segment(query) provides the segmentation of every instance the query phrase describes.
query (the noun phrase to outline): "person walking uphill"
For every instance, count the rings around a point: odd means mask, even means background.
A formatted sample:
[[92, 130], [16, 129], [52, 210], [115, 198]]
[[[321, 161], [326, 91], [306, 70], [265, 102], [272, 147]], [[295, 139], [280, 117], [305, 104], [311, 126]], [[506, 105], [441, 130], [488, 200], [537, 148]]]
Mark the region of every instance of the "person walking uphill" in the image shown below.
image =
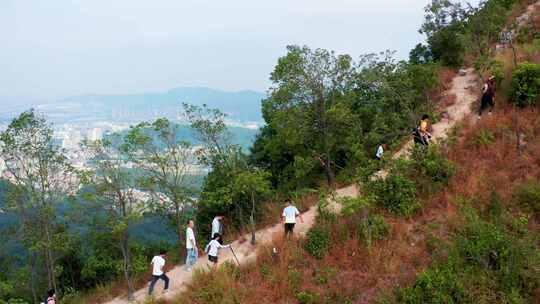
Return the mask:
[[299, 211], [292, 203], [292, 201], [288, 201], [288, 206], [283, 210], [282, 217], [282, 222], [284, 222], [285, 235], [288, 237], [289, 235], [293, 234], [294, 227], [296, 223], [296, 217], [299, 216], [302, 223], [303, 223], [303, 219], [302, 216]]
[[420, 125], [413, 129], [413, 135], [414, 143], [416, 144], [420, 144], [424, 146], [428, 145], [431, 138], [431, 134], [429, 132], [429, 116], [426, 114], [424, 114], [421, 119], [419, 124]]
[[478, 117], [481, 118], [483, 111], [485, 111], [489, 106], [489, 112], [488, 112], [490, 115], [494, 107], [495, 89], [495, 77], [493, 76], [492, 75], [484, 85], [482, 94], [480, 107]]
[[166, 254], [164, 251], [161, 251], [159, 255], [154, 256], [151, 262], [152, 266], [153, 266], [151, 283], [150, 284], [148, 294], [151, 295], [153, 291], [155, 285], [159, 279], [163, 280], [165, 284], [163, 293], [164, 292], [165, 294], [168, 290], [169, 284], [169, 279], [167, 275], [165, 275], [163, 268], [165, 266], [165, 262]]
[[186, 262], [186, 270], [190, 272], [193, 266], [196, 262], [198, 257], [198, 248], [196, 242], [195, 235], [193, 230], [194, 226], [195, 225], [193, 220], [189, 220], [188, 222], [188, 226], [186, 230], [186, 247], [187, 251]]
[[377, 149], [376, 154], [375, 156], [377, 160], [381, 161], [383, 157], [385, 149], [389, 148], [388, 147], [387, 144], [383, 143], [379, 145]]
[[219, 238], [217, 241], [221, 244], [223, 244], [222, 236], [223, 234], [223, 230], [222, 221], [224, 217], [224, 216], [220, 214], [216, 216], [215, 216], [212, 222], [211, 228], [211, 240], [213, 239], [215, 234], [219, 234]]
[[226, 245], [222, 245], [218, 240], [219, 240], [221, 236], [218, 232], [213, 235], [213, 239], [210, 242], [206, 247], [204, 251], [208, 253], [208, 259], [212, 264], [213, 262], [213, 268], [214, 270], [217, 266], [218, 262], [218, 257], [219, 249], [226, 248], [230, 248], [230, 244]]

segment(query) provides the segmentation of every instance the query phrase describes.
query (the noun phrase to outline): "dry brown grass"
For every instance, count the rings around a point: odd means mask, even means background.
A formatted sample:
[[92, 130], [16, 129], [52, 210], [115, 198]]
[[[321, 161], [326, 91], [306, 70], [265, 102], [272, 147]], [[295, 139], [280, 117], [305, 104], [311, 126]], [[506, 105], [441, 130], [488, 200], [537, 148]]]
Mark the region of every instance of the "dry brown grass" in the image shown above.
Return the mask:
[[455, 104], [457, 100], [457, 98], [455, 94], [448, 94], [443, 96], [439, 104], [440, 109], [444, 109]]
[[[490, 194], [495, 191], [503, 198], [508, 198], [514, 186], [529, 177], [538, 177], [540, 173], [540, 153], [538, 135], [540, 131], [540, 117], [536, 108], [520, 109], [515, 109], [507, 105], [498, 109], [496, 115], [486, 116], [474, 126], [470, 125], [464, 127], [461, 140], [452, 150], [449, 156], [453, 161], [459, 164], [460, 169], [448, 188], [454, 197], [461, 196], [467, 198], [474, 198], [484, 201], [488, 199]], [[517, 148], [517, 138], [520, 133], [525, 135], [527, 144], [521, 153]], [[487, 134], [493, 135], [493, 142], [486, 144], [479, 143], [481, 137]]]

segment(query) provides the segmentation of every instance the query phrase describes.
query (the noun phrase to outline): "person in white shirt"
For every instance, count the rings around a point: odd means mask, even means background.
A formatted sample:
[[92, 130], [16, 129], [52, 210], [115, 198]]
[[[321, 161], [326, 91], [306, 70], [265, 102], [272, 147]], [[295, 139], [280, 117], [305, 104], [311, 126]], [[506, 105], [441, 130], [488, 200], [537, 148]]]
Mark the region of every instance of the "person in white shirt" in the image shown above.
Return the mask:
[[165, 294], [168, 290], [169, 284], [169, 279], [167, 275], [165, 275], [163, 268], [165, 265], [166, 252], [165, 251], [161, 251], [159, 255], [154, 256], [151, 262], [153, 270], [152, 271], [152, 277], [151, 282], [149, 288], [148, 294], [151, 295], [153, 291], [155, 285], [159, 279], [163, 280], [165, 284], [164, 288], [164, 292]]
[[223, 244], [222, 236], [223, 234], [223, 230], [222, 221], [224, 217], [224, 216], [220, 214], [216, 216], [215, 216], [212, 222], [211, 228], [211, 241], [216, 233], [219, 234], [219, 238], [217, 241], [221, 244]]
[[382, 160], [382, 157], [384, 153], [384, 148], [382, 144], [378, 146], [376, 153], [376, 157], [378, 160]]
[[225, 248], [229, 248], [231, 244], [227, 245], [223, 245], [218, 242], [219, 237], [220, 239], [220, 234], [216, 232], [213, 236], [213, 238], [210, 242], [206, 247], [204, 251], [208, 253], [208, 259], [212, 264], [213, 262], [213, 266], [214, 270], [217, 266], [218, 262], [218, 257], [219, 249]]
[[196, 262], [198, 257], [198, 248], [196, 242], [195, 235], [193, 230], [194, 226], [195, 225], [193, 220], [189, 220], [188, 222], [188, 226], [186, 230], [186, 247], [187, 251], [186, 264], [186, 271], [190, 271], [192, 267]]
[[299, 211], [292, 203], [292, 201], [288, 201], [288, 204], [286, 208], [284, 208], [282, 215], [282, 222], [284, 223], [285, 235], [288, 236], [293, 234], [294, 227], [296, 223], [296, 217], [299, 216], [302, 223], [303, 223], [303, 219], [302, 216]]

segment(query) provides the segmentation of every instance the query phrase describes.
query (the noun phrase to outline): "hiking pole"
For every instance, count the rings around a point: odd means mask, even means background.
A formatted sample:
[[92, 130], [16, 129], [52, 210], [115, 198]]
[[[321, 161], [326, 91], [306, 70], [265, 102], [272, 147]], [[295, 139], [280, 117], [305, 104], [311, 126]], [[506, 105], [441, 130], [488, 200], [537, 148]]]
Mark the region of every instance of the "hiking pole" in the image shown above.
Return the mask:
[[231, 245], [230, 247], [229, 247], [235, 259], [238, 264], [239, 267], [240, 265], [239, 261], [232, 247]]

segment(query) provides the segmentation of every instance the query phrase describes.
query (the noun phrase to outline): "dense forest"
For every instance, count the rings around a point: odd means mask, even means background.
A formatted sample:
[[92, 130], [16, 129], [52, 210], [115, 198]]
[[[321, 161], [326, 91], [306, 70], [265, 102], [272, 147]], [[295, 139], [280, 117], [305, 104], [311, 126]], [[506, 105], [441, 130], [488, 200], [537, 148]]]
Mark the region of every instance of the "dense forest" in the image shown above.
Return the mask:
[[[80, 146], [89, 157], [85, 168], [73, 168], [62, 149], [54, 144], [51, 125], [34, 109], [19, 114], [0, 135], [0, 152], [7, 168], [0, 186], [0, 303], [40, 303], [47, 289], [53, 288], [63, 303], [98, 303], [104, 293], [107, 297], [125, 293], [131, 298], [136, 288], [144, 286], [151, 257], [161, 250], [168, 250], [170, 263], [180, 264], [185, 254], [185, 220], [195, 218], [202, 243], [206, 241], [212, 219], [217, 214], [225, 214], [229, 237], [275, 222], [285, 199], [297, 202], [314, 193], [320, 197], [320, 211], [316, 224], [304, 239], [272, 244], [284, 254], [277, 264], [268, 248], [263, 248], [257, 263], [241, 268], [228, 264], [216, 273], [196, 273], [197, 280], [175, 303], [260, 303], [262, 297], [271, 302], [326, 303], [470, 303], [474, 301], [504, 303], [531, 303], [540, 296], [540, 258], [538, 229], [540, 190], [538, 98], [540, 90], [540, 12], [536, 11], [525, 25], [513, 22], [530, 1], [506, 0], [486, 0], [475, 7], [448, 0], [431, 0], [420, 31], [426, 35], [426, 43], [415, 46], [408, 60], [397, 60], [392, 51], [356, 56], [291, 44], [270, 74], [271, 86], [261, 108], [265, 122], [249, 150], [234, 142], [225, 123], [227, 115], [215, 109], [184, 104], [184, 111], [193, 133], [165, 118], [132, 126], [129, 130], [97, 141], [85, 141]], [[436, 123], [456, 97], [446, 93], [459, 67], [473, 67], [483, 83], [492, 74], [497, 84], [496, 113], [474, 125], [461, 123], [443, 144], [412, 150], [410, 159], [374, 159], [377, 147], [384, 143], [394, 152], [406, 142], [422, 115], [428, 114]], [[359, 184], [364, 196], [345, 200], [341, 216], [324, 211], [324, 201], [338, 185]], [[404, 240], [398, 229], [417, 223], [419, 240]], [[194, 168], [209, 169], [200, 188], [192, 178]], [[369, 178], [382, 167], [390, 173], [384, 180]], [[413, 241], [416, 250], [402, 248]]]

